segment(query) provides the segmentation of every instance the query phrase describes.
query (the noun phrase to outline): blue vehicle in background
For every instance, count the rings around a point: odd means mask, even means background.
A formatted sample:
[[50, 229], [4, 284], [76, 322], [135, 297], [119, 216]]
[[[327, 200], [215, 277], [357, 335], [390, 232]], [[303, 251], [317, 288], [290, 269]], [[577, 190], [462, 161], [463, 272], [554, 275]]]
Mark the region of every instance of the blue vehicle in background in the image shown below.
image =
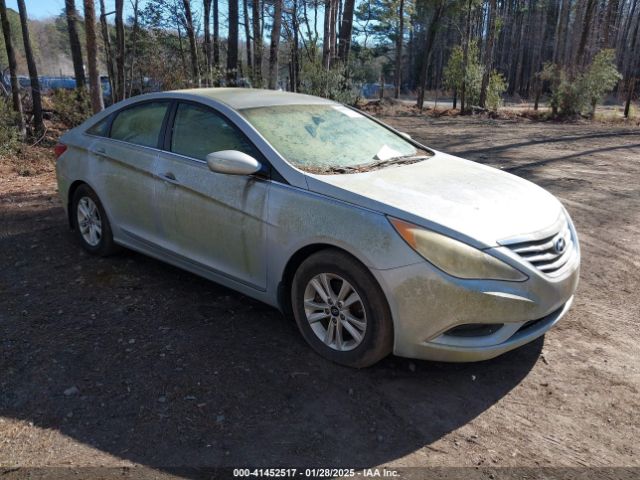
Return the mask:
[[[41, 92], [44, 94], [50, 94], [57, 90], [74, 90], [76, 87], [76, 81], [74, 77], [60, 77], [40, 76], [39, 80]], [[101, 84], [104, 103], [106, 107], [112, 103], [111, 86], [107, 76], [101, 76]], [[25, 89], [29, 89], [31, 85], [30, 77], [20, 76], [19, 79], [20, 86]]]
[[[361, 96], [366, 99], [371, 99], [380, 98], [381, 88], [379, 83], [366, 83], [362, 85], [360, 92]], [[387, 97], [392, 96], [395, 90], [395, 86], [392, 84], [384, 83], [384, 96]]]
[[[50, 94], [57, 90], [72, 90], [76, 88], [76, 81], [74, 77], [66, 76], [39, 76], [40, 91], [44, 94]], [[111, 105], [112, 101], [112, 94], [111, 87], [108, 76], [100, 76], [103, 97], [105, 106]], [[10, 80], [8, 70], [5, 70], [0, 80], [1, 81], [3, 93], [10, 94], [11, 90]], [[18, 76], [18, 81], [21, 89], [30, 90], [31, 86], [31, 82], [29, 76]]]

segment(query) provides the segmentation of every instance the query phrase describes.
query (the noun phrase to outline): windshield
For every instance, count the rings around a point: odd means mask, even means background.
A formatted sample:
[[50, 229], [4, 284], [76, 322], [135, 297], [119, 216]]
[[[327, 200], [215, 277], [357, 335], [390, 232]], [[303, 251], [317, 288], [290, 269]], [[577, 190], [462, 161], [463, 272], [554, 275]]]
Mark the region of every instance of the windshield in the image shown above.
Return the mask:
[[343, 173], [377, 167], [401, 159], [417, 161], [431, 154], [418, 149], [405, 139], [365, 116], [342, 105], [281, 105], [246, 109], [240, 111], [245, 117], [285, 159], [298, 168], [315, 173]]

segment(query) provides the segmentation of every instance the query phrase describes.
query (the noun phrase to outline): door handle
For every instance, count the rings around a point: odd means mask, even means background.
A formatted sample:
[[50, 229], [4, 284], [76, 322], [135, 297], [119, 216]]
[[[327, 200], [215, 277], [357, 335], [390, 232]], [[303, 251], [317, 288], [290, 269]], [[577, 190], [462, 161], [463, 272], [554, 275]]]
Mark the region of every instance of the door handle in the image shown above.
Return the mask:
[[106, 151], [104, 147], [97, 147], [90, 150], [94, 155], [100, 156], [104, 156], [106, 155]]
[[161, 175], [162, 180], [172, 184], [177, 184], [179, 183], [176, 178], [174, 174], [171, 172], [167, 172]]

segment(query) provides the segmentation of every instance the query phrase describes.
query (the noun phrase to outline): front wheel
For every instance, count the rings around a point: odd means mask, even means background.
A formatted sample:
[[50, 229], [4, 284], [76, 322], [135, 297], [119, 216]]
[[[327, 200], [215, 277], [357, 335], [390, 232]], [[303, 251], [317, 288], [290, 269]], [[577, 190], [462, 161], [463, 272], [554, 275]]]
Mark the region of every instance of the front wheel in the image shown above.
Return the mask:
[[367, 268], [354, 258], [338, 250], [325, 250], [313, 254], [300, 265], [293, 279], [291, 295], [293, 312], [300, 331], [312, 348], [322, 356], [332, 361], [343, 365], [360, 368], [372, 365], [389, 354], [392, 348], [393, 338], [393, 330], [390, 312], [384, 294]]

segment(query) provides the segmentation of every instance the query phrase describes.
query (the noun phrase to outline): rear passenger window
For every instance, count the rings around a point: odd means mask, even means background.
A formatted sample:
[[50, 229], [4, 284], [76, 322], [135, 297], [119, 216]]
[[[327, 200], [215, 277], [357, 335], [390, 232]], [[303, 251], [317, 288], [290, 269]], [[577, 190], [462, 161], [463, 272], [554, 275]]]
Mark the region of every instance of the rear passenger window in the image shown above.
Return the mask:
[[222, 117], [206, 107], [200, 107], [192, 104], [180, 103], [177, 108], [171, 141], [171, 151], [183, 155], [202, 160], [210, 153], [225, 150], [238, 150], [254, 157], [259, 158], [256, 150], [243, 134]]
[[126, 108], [118, 113], [113, 122], [111, 128], [111, 138], [149, 147], [157, 147], [158, 139], [161, 129], [163, 120], [169, 104], [168, 102], [149, 102], [141, 105]]
[[108, 136], [109, 123], [111, 118], [111, 114], [94, 125], [86, 131], [88, 134], [105, 137]]

